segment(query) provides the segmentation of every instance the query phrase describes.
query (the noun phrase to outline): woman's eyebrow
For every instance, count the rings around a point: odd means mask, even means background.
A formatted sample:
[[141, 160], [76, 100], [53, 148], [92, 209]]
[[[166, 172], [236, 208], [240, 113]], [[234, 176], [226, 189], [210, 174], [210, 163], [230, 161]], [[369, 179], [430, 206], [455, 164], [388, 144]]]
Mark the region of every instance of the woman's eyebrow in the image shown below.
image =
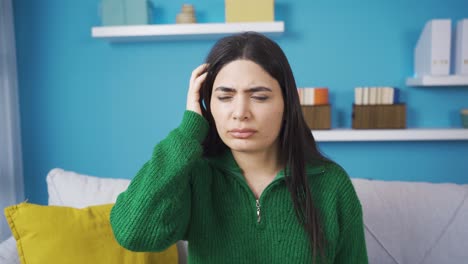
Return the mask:
[[[245, 90], [244, 92], [249, 93], [260, 92], [262, 91], [267, 92], [271, 92], [273, 91], [269, 88], [261, 86], [257, 87], [253, 87]], [[235, 93], [236, 91], [236, 89], [222, 86], [216, 87], [214, 91], [227, 92]]]
[[251, 92], [251, 93], [264, 91], [265, 92], [271, 92], [273, 91], [269, 88], [261, 86], [257, 87], [254, 87], [246, 90], [245, 92]]
[[229, 92], [233, 93], [237, 91], [236, 90], [232, 88], [221, 86], [218, 87], [214, 89], [216, 90], [213, 91], [217, 92], [215, 91], [225, 92]]

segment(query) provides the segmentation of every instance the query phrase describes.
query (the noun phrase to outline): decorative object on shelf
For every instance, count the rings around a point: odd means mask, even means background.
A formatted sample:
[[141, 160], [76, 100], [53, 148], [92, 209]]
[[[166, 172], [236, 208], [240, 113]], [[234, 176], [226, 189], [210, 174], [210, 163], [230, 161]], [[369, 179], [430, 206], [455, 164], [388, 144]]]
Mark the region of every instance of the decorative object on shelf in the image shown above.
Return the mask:
[[177, 24], [190, 23], [196, 23], [195, 11], [193, 5], [189, 4], [183, 4], [181, 10], [181, 11], [176, 17], [176, 22]]
[[329, 95], [327, 87], [317, 87], [315, 88], [298, 88], [298, 93], [301, 106], [305, 120], [310, 129], [331, 129], [331, 107], [329, 103]]
[[463, 128], [468, 128], [468, 108], [464, 109], [463, 108], [460, 112], [462, 125]]
[[450, 75], [451, 43], [451, 19], [434, 19], [427, 22], [417, 42], [414, 52], [414, 71], [416, 76], [433, 75]]
[[380, 105], [359, 105], [353, 104], [352, 117], [352, 129], [389, 129], [406, 128], [406, 104]]
[[355, 101], [353, 106], [352, 117], [352, 128], [357, 129], [383, 129], [388, 128], [393, 129], [406, 127], [406, 110], [404, 104], [399, 104], [399, 88], [393, 87], [356, 87], [354, 90]]
[[274, 0], [254, 0], [256, 1], [248, 0], [225, 0], [225, 18], [227, 23], [234, 22], [269, 22], [274, 21]]
[[103, 26], [130, 25], [144, 25], [150, 23], [149, 18], [151, 17], [151, 13], [150, 6], [147, 0], [102, 0], [101, 5], [101, 17]]
[[[437, 19], [427, 22], [419, 38], [416, 46], [414, 50], [414, 77], [407, 78], [406, 85], [411, 86], [468, 86], [468, 19], [463, 19], [457, 22], [456, 33], [452, 34], [451, 19]], [[452, 35], [456, 35], [455, 36], [453, 46], [452, 43]], [[454, 50], [451, 49], [454, 45]]]
[[331, 129], [331, 107], [330, 103], [325, 105], [303, 105], [301, 106], [306, 123], [310, 129], [320, 130], [323, 129]]
[[458, 21], [456, 28], [455, 39], [455, 55], [454, 62], [455, 60], [454, 70], [456, 75], [463, 75], [468, 76], [468, 19], [463, 19]]

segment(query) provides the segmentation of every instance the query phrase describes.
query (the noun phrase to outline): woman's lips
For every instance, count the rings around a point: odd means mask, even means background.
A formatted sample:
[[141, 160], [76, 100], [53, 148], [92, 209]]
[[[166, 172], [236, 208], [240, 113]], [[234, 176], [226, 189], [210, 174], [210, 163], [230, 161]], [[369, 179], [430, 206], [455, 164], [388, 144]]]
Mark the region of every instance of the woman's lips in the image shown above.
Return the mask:
[[231, 130], [229, 133], [235, 138], [244, 139], [248, 138], [255, 134], [256, 132], [255, 130], [243, 129], [234, 129], [236, 130]]

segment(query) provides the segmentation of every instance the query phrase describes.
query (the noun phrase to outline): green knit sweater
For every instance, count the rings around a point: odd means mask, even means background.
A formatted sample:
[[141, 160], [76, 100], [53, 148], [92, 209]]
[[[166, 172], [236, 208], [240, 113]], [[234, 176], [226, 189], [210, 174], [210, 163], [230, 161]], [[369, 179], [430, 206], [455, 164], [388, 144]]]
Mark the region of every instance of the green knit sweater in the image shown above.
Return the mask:
[[[182, 123], [155, 147], [152, 157], [140, 170], [131, 182], [127, 190], [120, 194], [111, 212], [111, 225], [117, 241], [124, 247], [134, 251], [162, 251], [180, 240], [188, 240], [189, 263], [195, 264], [222, 263], [313, 263], [308, 237], [296, 217], [291, 197], [286, 185], [283, 171], [279, 172], [275, 179], [265, 189], [258, 201], [248, 186], [230, 151], [216, 158], [203, 158], [201, 143], [208, 133], [208, 122], [196, 112], [185, 111]], [[324, 233], [327, 240], [326, 253], [327, 263], [367, 263], [367, 256], [364, 235], [361, 206], [350, 179], [342, 168], [333, 163], [325, 163], [320, 166], [307, 166], [307, 173], [314, 201], [320, 211]]]

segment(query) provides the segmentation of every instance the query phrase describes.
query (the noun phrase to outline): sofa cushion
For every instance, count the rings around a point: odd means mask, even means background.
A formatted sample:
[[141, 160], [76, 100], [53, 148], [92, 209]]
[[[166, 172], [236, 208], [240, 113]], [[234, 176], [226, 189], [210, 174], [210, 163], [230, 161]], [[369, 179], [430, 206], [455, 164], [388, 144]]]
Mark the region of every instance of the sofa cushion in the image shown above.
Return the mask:
[[79, 208], [95, 205], [110, 203], [115, 203], [117, 196], [127, 188], [130, 180], [126, 179], [106, 178], [92, 176], [64, 170], [56, 167], [49, 172], [46, 178], [48, 194], [49, 194], [48, 203], [50, 205], [62, 205]]
[[169, 263], [176, 264], [178, 261], [176, 244], [161, 253], [133, 252], [125, 249], [118, 244], [114, 237], [110, 226], [109, 215], [113, 204], [87, 207], [82, 209], [60, 206], [44, 206], [27, 203], [21, 203], [5, 208], [5, 215], [16, 240], [20, 259], [22, 264], [47, 263], [67, 263], [71, 264], [92, 263], [98, 262], [103, 263], [158, 263], [165, 264]]
[[366, 240], [369, 258], [369, 263], [396, 263], [400, 264], [409, 263], [464, 263], [468, 257], [466, 246], [468, 239], [468, 185], [426, 183], [422, 182], [407, 182], [352, 179], [363, 208]]
[[18, 253], [16, 247], [16, 242], [13, 236], [11, 236], [11, 237], [4, 241], [0, 243], [0, 263], [5, 264], [19, 264], [20, 262], [19, 263]]

